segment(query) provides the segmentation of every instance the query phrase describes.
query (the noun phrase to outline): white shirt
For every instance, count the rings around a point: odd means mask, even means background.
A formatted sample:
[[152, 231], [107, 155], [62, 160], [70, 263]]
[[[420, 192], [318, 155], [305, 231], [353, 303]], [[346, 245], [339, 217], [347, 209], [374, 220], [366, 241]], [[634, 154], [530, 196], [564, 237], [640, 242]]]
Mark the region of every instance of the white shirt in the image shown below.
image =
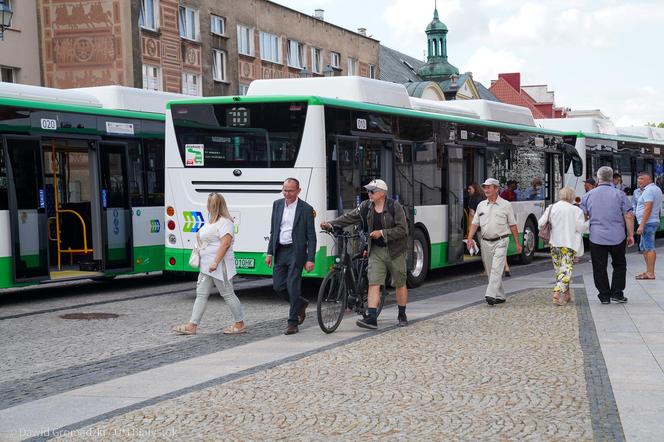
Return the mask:
[[[206, 223], [198, 233], [202, 243], [208, 243], [200, 251], [200, 272], [220, 280], [225, 280], [223, 273], [223, 265], [225, 264], [228, 280], [232, 279], [236, 272], [233, 247], [234, 239], [234, 225], [232, 221], [226, 218], [222, 218], [213, 224]], [[221, 245], [221, 239], [228, 233], [231, 237], [231, 244], [214, 273], [209, 271], [210, 267], [214, 261], [218, 250]]]
[[294, 221], [296, 209], [299, 198], [296, 198], [294, 202], [289, 205], [285, 201], [283, 213], [280, 226], [279, 243], [282, 244], [292, 244], [292, 232]]
[[547, 208], [538, 223], [540, 229], [545, 225], [548, 218], [551, 224], [551, 235], [549, 243], [552, 247], [563, 247], [573, 249], [580, 257], [583, 253], [583, 246], [582, 233], [587, 233], [589, 228], [589, 223], [586, 221], [582, 210], [578, 207], [565, 201], [560, 201]]

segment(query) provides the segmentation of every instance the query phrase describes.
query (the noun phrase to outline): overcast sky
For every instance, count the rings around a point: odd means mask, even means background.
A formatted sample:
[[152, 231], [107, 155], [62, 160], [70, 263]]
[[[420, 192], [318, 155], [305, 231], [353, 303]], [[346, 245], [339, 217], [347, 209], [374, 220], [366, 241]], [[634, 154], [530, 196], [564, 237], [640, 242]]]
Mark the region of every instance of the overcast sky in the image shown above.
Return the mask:
[[[522, 72], [522, 84], [547, 84], [555, 93], [556, 105], [578, 109], [599, 109], [619, 126], [642, 125], [648, 122], [664, 122], [664, 0], [550, 0], [528, 1], [506, 0], [438, 0], [439, 17], [449, 28], [447, 41], [449, 61], [463, 72], [469, 71], [486, 86], [502, 72]], [[317, 7], [325, 10], [325, 20], [348, 29], [367, 28], [367, 33], [385, 45], [422, 60], [426, 46], [425, 28], [433, 16], [434, 0], [276, 0], [276, 2], [311, 15]]]

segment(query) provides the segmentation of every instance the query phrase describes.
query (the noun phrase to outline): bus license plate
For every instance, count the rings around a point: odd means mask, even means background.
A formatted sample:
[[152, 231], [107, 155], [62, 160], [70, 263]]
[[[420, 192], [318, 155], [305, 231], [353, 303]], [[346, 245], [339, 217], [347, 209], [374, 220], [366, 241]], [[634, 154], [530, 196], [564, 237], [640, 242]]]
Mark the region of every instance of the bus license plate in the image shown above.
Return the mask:
[[235, 259], [236, 268], [243, 269], [254, 269], [255, 267], [255, 259], [253, 258], [239, 258]]

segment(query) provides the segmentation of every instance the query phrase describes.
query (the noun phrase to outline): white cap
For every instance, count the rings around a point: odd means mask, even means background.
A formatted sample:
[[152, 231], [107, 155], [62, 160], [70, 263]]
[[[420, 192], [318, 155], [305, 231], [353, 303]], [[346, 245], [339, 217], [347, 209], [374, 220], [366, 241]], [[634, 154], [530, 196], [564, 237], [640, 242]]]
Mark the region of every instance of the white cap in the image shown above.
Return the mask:
[[483, 184], [481, 185], [484, 186], [489, 186], [491, 185], [499, 187], [500, 185], [499, 181], [494, 178], [487, 178]]
[[386, 192], [388, 189], [388, 187], [384, 180], [378, 179], [374, 179], [376, 180], [373, 180], [368, 184], [364, 186], [364, 188], [371, 191], [376, 190], [378, 190]]

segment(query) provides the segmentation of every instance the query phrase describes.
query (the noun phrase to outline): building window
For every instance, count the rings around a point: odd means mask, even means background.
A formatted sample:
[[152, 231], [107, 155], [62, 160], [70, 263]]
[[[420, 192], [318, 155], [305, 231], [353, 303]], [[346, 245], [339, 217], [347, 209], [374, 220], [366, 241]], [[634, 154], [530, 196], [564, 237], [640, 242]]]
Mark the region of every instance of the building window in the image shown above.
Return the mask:
[[347, 74], [348, 76], [352, 76], [357, 74], [357, 60], [349, 57], [348, 59], [347, 68]]
[[183, 6], [179, 6], [179, 17], [180, 37], [196, 41], [199, 41], [199, 14], [197, 10]]
[[260, 32], [260, 54], [262, 59], [268, 61], [275, 63], [280, 63], [280, 57], [279, 53], [280, 45], [280, 39], [275, 35], [263, 32]]
[[3, 82], [11, 83], [15, 83], [17, 82], [15, 69], [7, 67], [0, 67], [0, 81]]
[[141, 27], [153, 30], [157, 30], [159, 23], [159, 0], [141, 0], [140, 10], [139, 15], [139, 24]]
[[188, 95], [199, 96], [201, 95], [200, 82], [200, 76], [196, 74], [186, 72], [182, 72], [182, 93]]
[[302, 68], [305, 66], [304, 61], [304, 45], [298, 41], [292, 40], [288, 40], [288, 65], [292, 67], [298, 68]]
[[369, 66], [368, 75], [369, 73], [369, 78], [375, 79], [376, 77], [376, 66], [371, 64]]
[[222, 17], [214, 15], [211, 15], [211, 33], [222, 36], [226, 35], [225, 34], [225, 19]]
[[320, 74], [322, 71], [321, 48], [317, 48], [313, 47], [311, 51], [311, 60], [312, 72]]
[[213, 61], [212, 64], [212, 74], [213, 80], [221, 82], [226, 82], [226, 53], [223, 51], [214, 49], [212, 52]]
[[253, 56], [253, 32], [251, 28], [241, 25], [237, 25], [238, 41], [238, 52], [244, 55]]
[[249, 89], [249, 85], [241, 84], [239, 86], [239, 95], [247, 95], [248, 89]]
[[331, 52], [330, 55], [330, 63], [331, 67], [338, 68], [340, 68], [340, 54], [336, 52]]
[[161, 71], [159, 67], [148, 65], [143, 65], [142, 69], [143, 75], [143, 89], [161, 91], [162, 89], [161, 75]]

